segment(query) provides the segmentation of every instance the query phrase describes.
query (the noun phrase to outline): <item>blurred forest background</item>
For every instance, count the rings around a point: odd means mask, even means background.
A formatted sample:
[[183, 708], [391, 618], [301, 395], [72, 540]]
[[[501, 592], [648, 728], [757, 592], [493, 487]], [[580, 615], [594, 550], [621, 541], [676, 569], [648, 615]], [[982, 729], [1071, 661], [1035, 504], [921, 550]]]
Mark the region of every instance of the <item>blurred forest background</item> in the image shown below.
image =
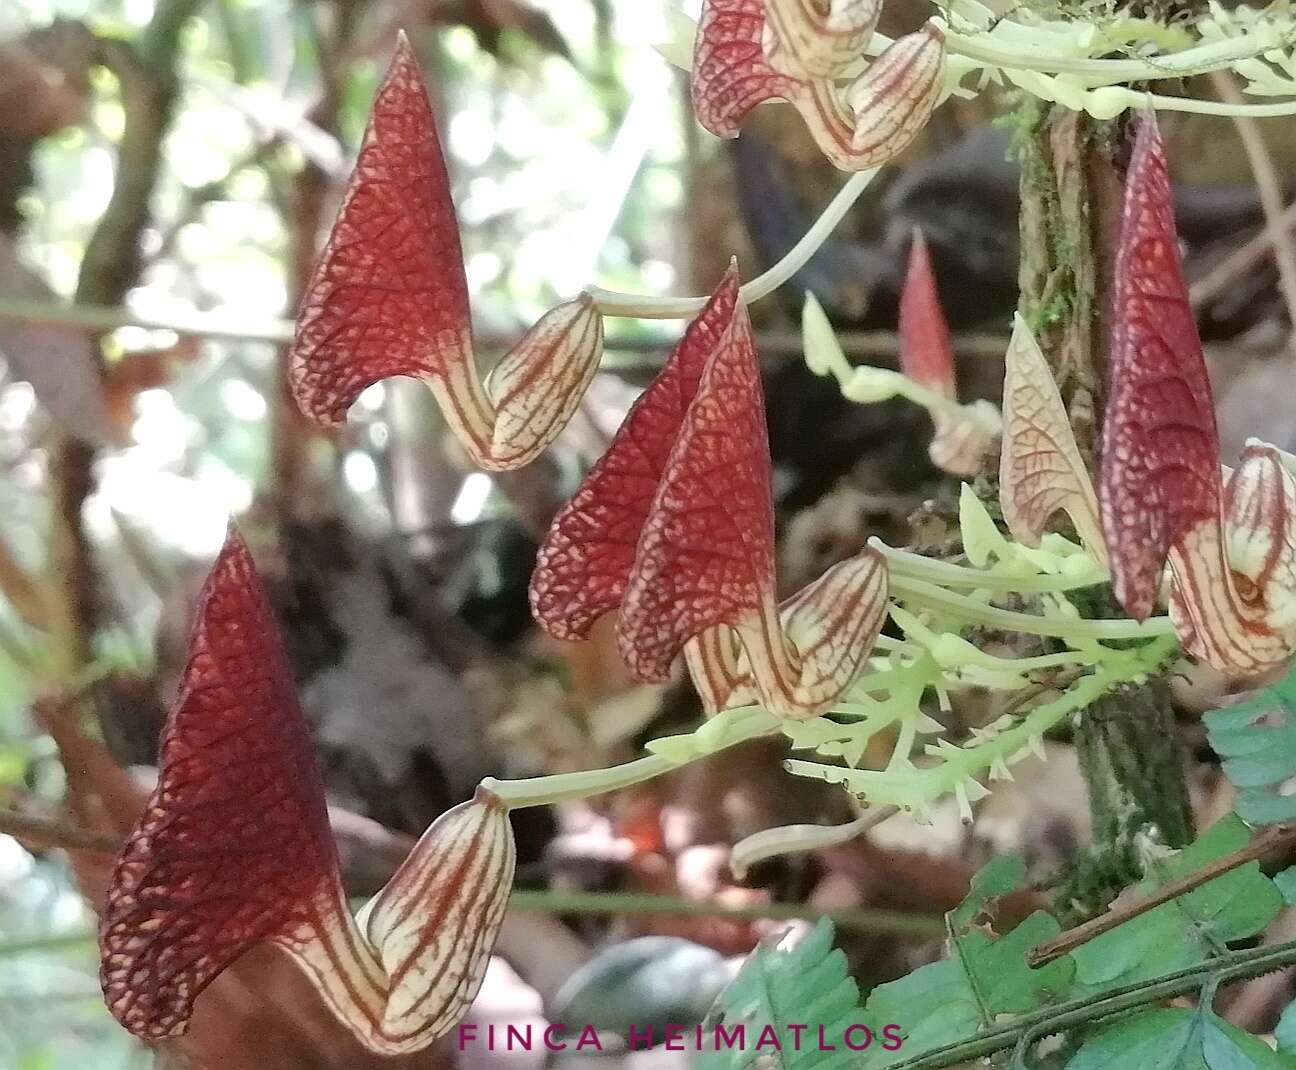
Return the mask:
[[[135, 819], [182, 658], [192, 600], [231, 515], [238, 515], [276, 602], [320, 750], [350, 889], [361, 896], [380, 886], [415, 835], [485, 775], [535, 775], [627, 759], [646, 736], [697, 722], [698, 704], [685, 688], [630, 686], [605, 631], [579, 647], [543, 641], [529, 621], [525, 591], [538, 537], [673, 343], [679, 324], [616, 322], [605, 367], [574, 424], [538, 465], [491, 477], [473, 471], [445, 437], [430, 395], [410, 382], [371, 387], [344, 429], [326, 436], [305, 427], [286, 398], [280, 367], [299, 295], [331, 221], [397, 28], [408, 31], [427, 72], [454, 182], [480, 349], [490, 362], [548, 307], [590, 282], [647, 293], [707, 293], [733, 253], [748, 278], [785, 253], [840, 184], [786, 108], [762, 108], [740, 141], [720, 146], [692, 122], [684, 78], [651, 46], [668, 34], [663, 5], [640, 0], [0, 0], [0, 812], [0, 1067], [27, 1070], [148, 1066], [152, 1058], [113, 1023], [100, 1003], [91, 930], [112, 849]], [[780, 776], [780, 748], [759, 743], [662, 783], [553, 813], [519, 813], [520, 888], [477, 1014], [482, 1020], [696, 1021], [724, 979], [728, 961], [778, 924], [760, 916], [771, 900], [833, 913], [863, 984], [889, 979], [931, 955], [975, 865], [996, 849], [1024, 850], [1038, 874], [1055, 870], [1088, 834], [1085, 797], [1066, 738], [983, 803], [972, 830], [943, 810], [931, 827], [896, 818], [851, 846], [764, 866], [740, 883], [726, 869], [727, 844], [771, 824], [849, 818], [839, 794]], [[765, 367], [779, 515], [781, 579], [795, 589], [878, 534], [896, 544], [934, 539], [952, 490], [926, 462], [926, 417], [906, 405], [851, 406], [801, 365], [797, 313], [806, 288], [820, 296], [853, 359], [894, 365], [897, 291], [912, 227], [926, 231], [957, 340], [964, 394], [994, 397], [1017, 284], [1017, 174], [1007, 129], [983, 100], [951, 103], [787, 289], [754, 310]], [[1226, 455], [1251, 433], [1294, 449], [1288, 312], [1251, 167], [1229, 122], [1170, 123], [1174, 158], [1186, 162], [1178, 211], [1221, 402]], [[232, 1067], [366, 1066], [321, 1022], [301, 1023], [303, 991], [277, 959], [249, 966], [275, 978], [275, 1001], [250, 1003], [236, 981], [215, 986], [184, 1054]], [[1195, 718], [1223, 689], [1202, 675], [1175, 683], [1185, 739], [1205, 751]], [[1245, 987], [1234, 1017], [1255, 1028], [1277, 1004], [1268, 978]], [[1202, 761], [1192, 780], [1203, 818], [1231, 805], [1213, 765]], [[919, 0], [891, 0], [881, 28], [903, 33], [928, 15]], [[1288, 119], [1263, 127], [1280, 174], [1296, 143]], [[973, 694], [941, 716], [968, 728], [997, 716]], [[671, 896], [646, 913], [632, 895]]]

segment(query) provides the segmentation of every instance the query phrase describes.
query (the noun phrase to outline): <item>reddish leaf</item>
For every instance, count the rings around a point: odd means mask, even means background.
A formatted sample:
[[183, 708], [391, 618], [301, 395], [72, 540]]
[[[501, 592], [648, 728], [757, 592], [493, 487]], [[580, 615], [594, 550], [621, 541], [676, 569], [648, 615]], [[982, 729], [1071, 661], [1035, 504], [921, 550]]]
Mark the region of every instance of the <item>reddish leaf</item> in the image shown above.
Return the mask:
[[916, 382], [949, 398], [956, 397], [955, 369], [953, 343], [940, 299], [928, 248], [921, 230], [914, 228], [905, 279], [902, 289], [899, 314], [900, 358], [902, 371]]
[[201, 594], [179, 697], [164, 727], [158, 783], [121, 854], [109, 886], [100, 932], [102, 982], [109, 1010], [129, 1031], [151, 1040], [184, 1032], [196, 997], [226, 968], [258, 942], [273, 942], [295, 958], [333, 1014], [371, 1051], [392, 1055], [424, 1048], [454, 1025], [477, 990], [511, 886], [514, 849], [507, 814], [488, 792], [434, 823], [378, 898], [368, 926], [382, 961], [361, 935], [347, 908], [325, 804], [324, 790], [274, 620], [246, 547], [233, 528]]
[[1104, 430], [1100, 480], [1101, 511], [1117, 601], [1136, 619], [1145, 619], [1154, 609], [1163, 566], [1171, 547], [1200, 525], [1218, 524], [1221, 505], [1220, 459], [1212, 396], [1180, 261], [1167, 166], [1156, 120], [1149, 114], [1140, 123], [1129, 169], [1115, 269], [1109, 395]]
[[[369, 125], [337, 219], [299, 312], [288, 376], [301, 411], [323, 425], [341, 425], [353, 400], [369, 385], [395, 375], [442, 379], [458, 370], [476, 382], [471, 360], [470, 311], [458, 229], [441, 147], [421, 72], [407, 40], [402, 35], [373, 105]], [[480, 412], [459, 414], [467, 422], [487, 418], [485, 408]]]
[[746, 310], [741, 301], [710, 359], [665, 470], [644, 525], [619, 624], [619, 648], [633, 676], [644, 681], [666, 680], [675, 657], [689, 639], [718, 624], [762, 630], [781, 645], [774, 605], [774, 537], [770, 462], [760, 375]]
[[719, 137], [736, 137], [744, 117], [757, 105], [772, 98], [793, 99], [801, 89], [802, 81], [779, 72], [767, 60], [765, 52], [766, 15], [765, 0], [705, 0], [698, 25], [690, 83], [690, 92], [695, 115], [704, 128]]
[[999, 496], [1005, 523], [1019, 543], [1036, 547], [1057, 511], [1066, 512], [1085, 546], [1100, 564], [1108, 563], [1095, 492], [1056, 383], [1036, 339], [1023, 318], [1017, 314], [1006, 355], [1003, 400], [1003, 438], [999, 476]]
[[737, 267], [732, 264], [708, 303], [690, 325], [660, 373], [632, 407], [605, 454], [589, 472], [574, 496], [558, 513], [539, 552], [530, 587], [531, 607], [538, 623], [559, 639], [585, 639], [594, 620], [620, 605], [629, 577], [639, 536], [689, 403], [696, 392], [706, 363], [733, 318], [738, 293]]
[[202, 591], [180, 692], [162, 736], [159, 781], [117, 863], [101, 924], [102, 983], [110, 1011], [129, 1031], [153, 1039], [184, 1031], [194, 1000], [214, 977], [257, 941], [336, 926], [345, 910], [320, 779], [290, 673], [268, 605], [245, 544], [233, 529]]
[[[900, 302], [899, 323], [901, 369], [908, 377], [941, 397], [952, 401], [956, 399], [956, 387], [953, 344], [938, 292], [929, 252], [921, 231], [915, 228]], [[929, 449], [930, 458], [942, 470], [961, 476], [974, 476], [982, 470], [984, 459], [1000, 433], [998, 413], [987, 402], [978, 402], [949, 411], [944, 407], [930, 408], [935, 430]]]

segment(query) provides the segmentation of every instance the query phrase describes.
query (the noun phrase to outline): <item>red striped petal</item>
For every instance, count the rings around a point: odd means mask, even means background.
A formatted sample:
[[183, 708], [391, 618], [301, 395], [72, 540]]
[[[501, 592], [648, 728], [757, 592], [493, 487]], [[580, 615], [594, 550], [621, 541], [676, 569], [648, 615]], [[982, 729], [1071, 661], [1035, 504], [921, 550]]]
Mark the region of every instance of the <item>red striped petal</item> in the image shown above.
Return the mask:
[[1168, 172], [1162, 142], [1153, 116], [1142, 117], [1128, 174], [1115, 270], [1109, 394], [1103, 436], [1099, 495], [1116, 599], [1133, 618], [1144, 619], [1154, 610], [1163, 566], [1171, 547], [1203, 523], [1218, 525], [1221, 507], [1220, 455], [1211, 390], [1180, 261]]
[[785, 698], [797, 707], [801, 716], [818, 715], [833, 704], [860, 672], [887, 617], [888, 575], [885, 561], [877, 551], [869, 549], [831, 567], [820, 578], [784, 602], [779, 611], [784, 633], [797, 651], [797, 687], [787, 689]]
[[264, 592], [243, 541], [233, 529], [202, 591], [179, 695], [163, 731], [158, 782], [114, 869], [100, 927], [101, 977], [108, 1007], [126, 1028], [140, 1037], [157, 1038], [184, 1031], [195, 999], [218, 974], [256, 942], [344, 924], [336, 854], [325, 809], [324, 792], [289, 669]]
[[[339, 425], [363, 388], [396, 374], [431, 379], [459, 375], [476, 382], [471, 359], [470, 310], [457, 222], [437, 129], [422, 76], [409, 44], [402, 36], [375, 100], [359, 157], [335, 224], [299, 310], [295, 340], [289, 364], [289, 384], [302, 412], [322, 425]], [[466, 419], [480, 419], [483, 413], [467, 413]]]
[[704, 0], [697, 31], [690, 82], [690, 91], [694, 112], [700, 124], [719, 137], [736, 137], [743, 120], [753, 107], [772, 98], [793, 99], [802, 88], [802, 82], [775, 69], [765, 55], [766, 14], [765, 0]]
[[738, 636], [731, 628], [722, 625], [705, 631], [685, 644], [684, 651], [688, 672], [701, 700], [704, 711], [709, 715], [733, 707], [755, 703], [759, 699], [751, 673], [740, 664], [741, 648]]
[[1247, 445], [1225, 488], [1225, 519], [1229, 562], [1235, 574], [1246, 579], [1242, 591], [1244, 600], [1264, 603], [1288, 629], [1296, 623], [1296, 484], [1274, 446], [1252, 439]]
[[1184, 648], [1229, 676], [1251, 677], [1285, 662], [1296, 647], [1296, 485], [1273, 447], [1255, 441], [1246, 447], [1236, 470], [1230, 475], [1225, 492], [1225, 542], [1221, 544], [1218, 525], [1201, 524], [1170, 553], [1174, 576], [1169, 609]]
[[854, 115], [851, 149], [856, 169], [878, 165], [891, 159], [907, 148], [926, 124], [941, 96], [944, 86], [945, 52], [944, 33], [929, 22], [922, 29], [894, 40], [846, 90], [846, 101]]
[[[478, 464], [489, 470], [514, 469], [532, 461], [562, 431], [581, 402], [603, 354], [603, 320], [591, 297], [584, 294], [547, 312], [491, 372], [488, 389], [494, 413], [489, 447], [473, 451]], [[434, 390], [445, 412], [455, 404], [455, 393], [435, 383]]]
[[689, 326], [660, 373], [632, 407], [605, 454], [588, 473], [576, 493], [558, 513], [539, 552], [530, 587], [531, 607], [538, 623], [559, 639], [583, 639], [596, 619], [620, 605], [629, 577], [639, 536], [686, 411], [695, 394], [707, 360], [731, 323], [738, 295], [738, 272], [732, 264], [709, 301]]
[[507, 810], [495, 795], [479, 787], [475, 798], [445, 813], [433, 823], [372, 904], [365, 929], [389, 978], [390, 990], [383, 1020], [383, 1032], [394, 1044], [443, 1035], [464, 1016], [480, 988], [512, 888], [516, 852]]
[[861, 59], [881, 11], [881, 0], [852, 0], [848, 3], [838, 2], [830, 7], [826, 0], [765, 0], [766, 16], [780, 46], [779, 53], [788, 66], [788, 74], [830, 79]]
[[643, 681], [667, 680], [672, 662], [689, 639], [718, 624], [767, 632], [770, 642], [781, 645], [774, 599], [774, 541], [770, 459], [759, 370], [746, 308], [739, 300], [730, 323], [711, 356], [645, 521], [619, 623], [618, 644], [632, 675]]

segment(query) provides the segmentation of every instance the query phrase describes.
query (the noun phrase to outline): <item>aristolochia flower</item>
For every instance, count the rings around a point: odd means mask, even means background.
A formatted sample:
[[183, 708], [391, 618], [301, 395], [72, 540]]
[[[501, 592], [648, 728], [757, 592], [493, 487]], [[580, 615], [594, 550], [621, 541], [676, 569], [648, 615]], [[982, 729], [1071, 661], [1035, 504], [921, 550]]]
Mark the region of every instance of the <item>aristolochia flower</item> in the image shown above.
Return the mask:
[[[705, 0], [699, 20], [690, 83], [693, 108], [700, 124], [719, 137], [734, 137], [751, 108], [770, 99], [785, 99], [799, 111], [821, 151], [840, 169], [858, 171], [883, 164], [904, 150], [922, 128], [944, 91], [945, 36], [933, 22], [893, 42], [859, 74], [859, 63], [876, 23], [881, 3], [870, 0]], [[848, 76], [855, 79], [843, 88], [837, 81]]]
[[506, 808], [486, 790], [435, 821], [371, 906], [363, 936], [348, 909], [326, 811], [324, 791], [290, 673], [265, 596], [245, 545], [233, 529], [201, 593], [179, 696], [163, 730], [158, 782], [114, 869], [100, 925], [101, 977], [108, 1008], [123, 1026], [142, 1038], [159, 1039], [185, 1031], [195, 1000], [218, 975], [258, 942], [277, 945], [298, 962], [333, 1012], [367, 1048], [390, 1055], [421, 1049], [454, 1026], [476, 994], [511, 890], [515, 849]]
[[1249, 676], [1286, 660], [1296, 646], [1293, 613], [1295, 485], [1272, 446], [1249, 445], [1239, 468], [1223, 487], [1212, 394], [1180, 261], [1166, 160], [1154, 117], [1142, 118], [1128, 174], [1115, 273], [1110, 383], [1100, 475], [1100, 503], [1116, 598], [1131, 616], [1144, 620], [1155, 607], [1166, 560], [1172, 573], [1171, 614], [1184, 647], [1223, 672]]
[[530, 594], [536, 618], [550, 633], [563, 638], [582, 638], [596, 618], [619, 606], [618, 644], [632, 675], [644, 681], [664, 680], [681, 650], [707, 707], [713, 711], [757, 699], [771, 711], [787, 717], [812, 717], [830, 706], [853, 679], [869, 654], [886, 612], [886, 568], [872, 549], [839, 564], [780, 607], [775, 593], [773, 512], [769, 453], [758, 364], [736, 272], [732, 267], [656, 379], [633, 407], [608, 450], [555, 520], [540, 552]]
[[928, 451], [934, 464], [952, 474], [970, 476], [980, 472], [985, 457], [1000, 434], [1001, 426], [999, 415], [986, 403], [958, 406], [953, 344], [938, 292], [934, 272], [924, 236], [915, 227], [901, 297], [899, 313], [900, 361], [903, 373], [926, 390], [952, 404], [929, 408], [936, 431]]
[[342, 423], [349, 407], [364, 388], [389, 376], [408, 375], [428, 383], [449, 425], [479, 466], [494, 470], [521, 467], [536, 457], [566, 425], [593, 376], [603, 350], [602, 318], [586, 294], [547, 313], [499, 363], [484, 385], [474, 365], [468, 292], [458, 229], [444, 159], [422, 76], [409, 44], [402, 36], [374, 103], [367, 132], [340, 211], [299, 311], [288, 373], [292, 392], [303, 413], [324, 426]]

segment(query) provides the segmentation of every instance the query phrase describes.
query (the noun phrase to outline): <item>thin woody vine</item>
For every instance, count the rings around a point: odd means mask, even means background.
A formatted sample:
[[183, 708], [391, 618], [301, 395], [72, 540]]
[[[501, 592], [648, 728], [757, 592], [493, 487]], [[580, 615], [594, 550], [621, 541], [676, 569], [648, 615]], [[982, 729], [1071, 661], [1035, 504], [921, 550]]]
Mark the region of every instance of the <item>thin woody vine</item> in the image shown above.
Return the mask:
[[[1179, 259], [1168, 167], [1155, 115], [1162, 109], [1245, 117], [1296, 113], [1296, 20], [1283, 10], [1209, 9], [1174, 27], [1123, 12], [1047, 16], [1023, 7], [999, 18], [975, 0], [955, 0], [915, 32], [890, 41], [876, 30], [881, 0], [711, 0], [664, 50], [689, 71], [693, 114], [711, 134], [734, 137], [752, 108], [774, 99], [796, 108], [825, 156], [850, 177], [787, 258], [751, 279], [734, 262], [706, 297], [654, 297], [589, 288], [546, 313], [483, 379], [474, 356], [468, 286], [438, 128], [414, 53], [402, 37], [377, 93], [354, 173], [298, 314], [288, 382], [300, 412], [322, 427], [338, 426], [363, 388], [396, 375], [425, 382], [473, 463], [490, 472], [525, 466], [542, 453], [571, 418], [601, 361], [605, 319], [630, 317], [686, 320], [678, 344], [545, 536], [531, 584], [534, 619], [552, 636], [579, 641], [605, 615], [616, 614], [617, 652], [638, 681], [690, 677], [708, 716], [694, 732], [657, 739], [625, 766], [514, 781], [492, 779], [430, 826], [385, 888], [356, 916], [343, 892], [320, 779], [286, 660], [250, 554], [234, 527], [198, 601], [182, 686], [163, 733], [158, 785], [116, 865], [100, 927], [103, 989], [111, 1012], [134, 1034], [156, 1041], [183, 1031], [205, 986], [255, 944], [272, 943], [295, 959], [330, 1010], [373, 1052], [420, 1051], [459, 1022], [476, 994], [510, 895], [515, 853], [508, 811], [619, 790], [764, 735], [787, 740], [787, 774], [838, 783], [864, 811], [841, 829], [771, 829], [734, 847], [734, 865], [851, 836], [873, 817], [899, 809], [921, 816], [952, 796], [964, 818], [1051, 730], [1073, 725], [1093, 798], [1096, 842], [1061, 897], [1062, 910], [1087, 917], [1143, 876], [1153, 849], [1185, 846], [1193, 837], [1163, 677], [1185, 655], [1238, 679], [1283, 667], [1296, 647], [1296, 458], [1256, 440], [1237, 458], [1221, 458], [1209, 383]], [[1003, 406], [959, 400], [950, 338], [924, 239], [914, 236], [900, 308], [901, 371], [850, 366], [813, 296], [803, 312], [804, 360], [860, 405], [900, 396], [931, 412], [934, 463], [960, 478], [957, 555], [930, 557], [876, 540], [787, 599], [777, 599], [770, 460], [759, 364], [746, 309], [792, 277], [942, 102], [997, 86], [1016, 90], [1023, 170], [1022, 299], [1005, 356]], [[1018, 1045], [1080, 1012], [1098, 1016], [1289, 961], [1296, 948], [1237, 958], [1224, 942], [1215, 963], [1051, 1010], [1004, 1027], [984, 1000], [974, 1037], [912, 1063], [935, 1066]], [[957, 739], [929, 712], [969, 685], [1003, 693], [1003, 715]], [[1201, 101], [1158, 88], [1210, 71], [1243, 78], [1243, 102]], [[882, 765], [863, 763], [871, 742], [894, 740]]]

